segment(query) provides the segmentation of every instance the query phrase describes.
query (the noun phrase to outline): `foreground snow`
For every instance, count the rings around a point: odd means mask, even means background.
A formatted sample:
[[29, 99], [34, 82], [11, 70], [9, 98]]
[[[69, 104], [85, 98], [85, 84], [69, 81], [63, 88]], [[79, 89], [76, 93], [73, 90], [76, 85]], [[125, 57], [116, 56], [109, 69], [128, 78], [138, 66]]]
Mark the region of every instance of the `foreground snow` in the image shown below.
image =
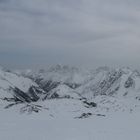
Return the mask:
[[140, 120], [139, 122], [140, 114], [140, 73], [129, 69], [115, 69], [101, 68], [93, 72], [82, 72], [74, 68], [56, 66], [58, 67], [53, 68], [46, 72], [42, 70], [39, 74], [23, 75], [14, 73], [0, 69], [0, 136], [0, 140], [139, 140], [140, 136]]
[[47, 117], [48, 115], [48, 111], [37, 114], [32, 114], [28, 115], [22, 114], [23, 115], [7, 110], [1, 110], [0, 125], [0, 139], [3, 140], [139, 140], [140, 136], [140, 123], [139, 119], [140, 117], [140, 113], [125, 113], [121, 114], [117, 113], [112, 114], [105, 117], [101, 117], [93, 116], [89, 118], [83, 119], [74, 119], [66, 117], [59, 118], [55, 117]]
[[[25, 104], [21, 104], [16, 106], [14, 106], [9, 109], [3, 109], [1, 106], [0, 111], [1, 115], [0, 118], [0, 139], [5, 140], [139, 140], [140, 136], [140, 112], [139, 101], [136, 107], [136, 101], [134, 106], [131, 102], [127, 101], [126, 103], [130, 103], [128, 108], [125, 104], [121, 104], [120, 99], [119, 102], [113, 97], [105, 99], [104, 95], [101, 99], [98, 97], [96, 101], [98, 101], [99, 106], [92, 108], [86, 108], [84, 104], [80, 100], [70, 99], [57, 99], [47, 100], [43, 102], [39, 102], [36, 104], [44, 106], [44, 110], [38, 113], [34, 113], [34, 112], [30, 114], [26, 113], [21, 114], [19, 111]], [[89, 113], [89, 112], [93, 114], [86, 118], [78, 118], [83, 113]], [[124, 103], [123, 98], [121, 103]], [[101, 116], [96, 114], [102, 114]]]

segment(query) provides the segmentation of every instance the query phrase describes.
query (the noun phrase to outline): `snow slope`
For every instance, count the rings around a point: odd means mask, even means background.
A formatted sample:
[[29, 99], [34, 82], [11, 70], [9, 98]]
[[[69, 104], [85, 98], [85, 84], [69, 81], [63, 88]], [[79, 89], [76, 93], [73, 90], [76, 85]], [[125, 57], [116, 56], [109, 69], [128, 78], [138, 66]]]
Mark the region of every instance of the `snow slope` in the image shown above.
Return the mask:
[[18, 75], [13, 73], [9, 71], [5, 71], [5, 70], [1, 68], [0, 71], [0, 98], [3, 99], [9, 100], [12, 99], [23, 101], [31, 100], [35, 99], [35, 94], [36, 96], [36, 100], [38, 97], [38, 99], [43, 97], [45, 93], [37, 84], [30, 79], [28, 78], [23, 77], [22, 75]]
[[[40, 70], [39, 72], [33, 73], [31, 72], [33, 71], [28, 71], [26, 74], [24, 73], [25, 76], [30, 77], [39, 84], [40, 88], [41, 87], [47, 92], [47, 96], [46, 99], [71, 99], [79, 101], [83, 104], [83, 102], [87, 102], [89, 108], [92, 103], [96, 103], [97, 105], [97, 109], [93, 108], [93, 110], [102, 114], [103, 111], [106, 115], [107, 112], [117, 112], [115, 111], [125, 112], [123, 111], [131, 112], [136, 109], [139, 105], [140, 95], [140, 76], [139, 72], [135, 70], [131, 70], [130, 68], [120, 68], [116, 69], [105, 67], [101, 67], [95, 70], [85, 71], [73, 67], [63, 66], [57, 65], [57, 66], [49, 68], [48, 70]], [[84, 110], [85, 106], [80, 107]]]
[[[62, 66], [57, 66], [46, 71], [42, 70], [36, 73], [28, 72], [22, 76], [21, 73], [16, 74], [0, 69], [0, 111], [1, 115], [0, 120], [0, 139], [5, 140], [77, 140], [139, 140], [140, 136], [140, 120], [139, 122], [140, 114], [140, 73], [127, 68], [115, 69], [105, 68], [100, 68], [94, 71], [83, 72], [75, 68], [64, 67]], [[8, 103], [12, 103], [8, 99], [15, 98], [15, 97], [24, 101], [5, 108]], [[30, 99], [30, 103], [26, 101], [25, 98]], [[7, 98], [7, 100], [2, 99]], [[37, 98], [37, 100], [32, 100]]]
[[87, 98], [93, 98], [98, 95], [105, 95], [122, 97], [123, 96], [131, 96], [135, 97], [136, 95], [140, 95], [140, 76], [139, 72], [131, 70], [128, 68], [124, 68], [120, 69], [110, 69], [104, 70], [97, 71], [93, 79], [92, 79], [88, 82], [82, 86], [77, 89], [78, 92]]
[[[64, 98], [63, 100], [56, 101], [58, 100], [51, 101], [47, 104], [51, 111], [46, 110], [41, 112], [37, 114], [33, 113], [29, 115], [27, 114], [19, 114], [19, 112], [16, 112], [18, 106], [14, 107], [9, 110], [0, 109], [1, 114], [0, 121], [0, 139], [5, 140], [61, 140], [139, 140], [140, 136], [140, 120], [139, 122], [140, 114], [140, 110], [131, 113], [126, 112], [122, 113], [112, 113], [104, 117], [100, 116], [93, 115], [88, 118], [84, 119], [73, 118], [75, 115], [74, 111], [75, 111], [77, 116], [79, 115], [79, 112], [76, 112], [81, 107], [80, 103], [74, 102], [65, 102]], [[77, 104], [77, 108], [75, 105], [73, 104]]]

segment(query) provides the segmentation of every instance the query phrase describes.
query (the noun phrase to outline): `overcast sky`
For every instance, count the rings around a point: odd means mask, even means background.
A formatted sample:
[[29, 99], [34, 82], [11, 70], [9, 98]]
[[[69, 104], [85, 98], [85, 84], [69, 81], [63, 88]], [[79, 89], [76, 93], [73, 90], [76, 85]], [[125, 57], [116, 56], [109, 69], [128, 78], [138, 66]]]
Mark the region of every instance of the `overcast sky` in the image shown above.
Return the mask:
[[45, 67], [49, 65], [62, 64], [85, 66], [85, 67], [90, 66], [95, 67], [104, 65], [113, 66], [128, 66], [138, 68], [140, 69], [140, 0], [0, 0], [0, 64], [9, 68], [30, 68]]

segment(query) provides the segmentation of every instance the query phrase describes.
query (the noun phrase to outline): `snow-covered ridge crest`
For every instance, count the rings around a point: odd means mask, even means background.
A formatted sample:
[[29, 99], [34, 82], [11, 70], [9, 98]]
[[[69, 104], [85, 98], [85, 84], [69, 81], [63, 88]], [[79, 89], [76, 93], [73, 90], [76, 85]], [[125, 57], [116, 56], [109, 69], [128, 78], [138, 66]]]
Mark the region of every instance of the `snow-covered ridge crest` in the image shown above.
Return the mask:
[[[18, 75], [14, 73], [11, 72], [11, 71], [3, 69], [0, 69], [0, 98], [3, 99], [13, 99], [18, 100], [24, 102], [24, 101], [27, 102], [27, 101], [30, 102], [32, 100], [37, 100], [41, 98], [42, 98], [43, 94], [44, 93], [45, 93], [37, 84], [30, 79], [28, 78], [23, 77], [22, 75]], [[37, 92], [38, 89], [38, 94]]]
[[121, 96], [127, 95], [128, 93], [133, 92], [139, 92], [140, 88], [140, 74], [139, 72], [135, 70], [131, 70], [131, 69], [127, 67], [125, 68], [117, 68], [117, 69], [106, 67], [99, 67], [98, 69], [94, 70], [88, 70], [84, 71], [74, 67], [65, 66], [57, 65], [56, 67], [52, 67], [47, 70], [42, 70], [35, 73], [29, 72], [26, 76], [31, 78], [45, 90], [48, 92], [52, 89], [57, 87], [59, 85], [63, 84], [73, 89], [80, 94], [86, 97], [90, 96], [93, 97], [97, 95], [113, 95], [117, 94]]
[[[35, 110], [34, 111], [39, 112], [41, 106], [39, 101], [43, 101], [41, 104], [45, 104], [51, 108], [51, 104], [55, 105], [57, 109], [57, 102], [61, 102], [60, 99], [65, 107], [65, 103], [69, 102], [69, 108], [72, 104], [73, 108], [75, 103], [81, 112], [85, 110], [85, 107], [89, 112], [83, 114], [86, 116], [90, 116], [93, 112], [91, 111], [98, 111], [104, 109], [108, 110], [109, 106], [112, 110], [126, 108], [130, 102], [139, 102], [140, 98], [140, 76], [139, 72], [135, 70], [131, 70], [130, 68], [117, 68], [117, 69], [106, 67], [101, 67], [95, 70], [83, 70], [74, 67], [64, 66], [57, 65], [56, 67], [52, 67], [48, 69], [42, 69], [38, 71], [34, 72], [30, 70], [23, 72], [25, 71], [12, 72], [1, 69], [0, 72], [0, 95], [1, 99], [5, 99], [8, 101], [14, 100], [15, 103], [19, 102], [25, 103], [28, 105], [22, 108], [22, 112]], [[35, 103], [32, 107], [32, 105], [35, 101]], [[93, 110], [90, 109], [93, 108]]]
[[[84, 85], [79, 88], [78, 91], [84, 95], [84, 96], [88, 96], [93, 97], [97, 95], [114, 95], [123, 96], [128, 95], [133, 96], [135, 92], [135, 94], [139, 94], [140, 90], [140, 76], [139, 72], [135, 70], [131, 70], [130, 68], [120, 68], [116, 69], [97, 69], [94, 78], [88, 82]], [[88, 93], [90, 94], [85, 94]]]

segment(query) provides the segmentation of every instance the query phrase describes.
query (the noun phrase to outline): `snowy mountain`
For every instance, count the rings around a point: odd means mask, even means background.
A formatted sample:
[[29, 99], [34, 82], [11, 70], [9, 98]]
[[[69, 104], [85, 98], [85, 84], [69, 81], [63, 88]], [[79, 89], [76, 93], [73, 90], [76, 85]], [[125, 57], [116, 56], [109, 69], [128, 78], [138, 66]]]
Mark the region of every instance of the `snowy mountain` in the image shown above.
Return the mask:
[[79, 94], [80, 95], [87, 98], [93, 98], [98, 95], [106, 95], [113, 96], [118, 95], [119, 97], [124, 96], [132, 96], [140, 93], [140, 74], [139, 72], [135, 70], [131, 70], [130, 68], [120, 68], [116, 69], [105, 67], [101, 67], [95, 70], [89, 71], [80, 70], [80, 69], [72, 67], [64, 66], [57, 65], [56, 67], [51, 67], [50, 69], [46, 70], [40, 70], [39, 72], [33, 73], [30, 70], [30, 73], [24, 73], [24, 76], [26, 76], [32, 79], [43, 89], [47, 92], [49, 92], [53, 89], [57, 88], [60, 85], [65, 85], [65, 87], [68, 87]]
[[107, 70], [102, 69], [102, 70], [97, 69], [95, 74], [94, 79], [91, 80], [82, 86], [78, 88], [79, 93], [83, 94], [81, 95], [88, 98], [93, 98], [98, 95], [119, 96], [117, 97], [126, 96], [130, 96], [139, 95], [140, 93], [140, 74], [138, 71], [134, 70], [135, 71], [128, 69], [130, 68], [123, 68], [119, 69], [105, 69]]
[[58, 140], [67, 140], [71, 139], [78, 140], [92, 139], [99, 140], [125, 140], [123, 139], [132, 140], [139, 140], [140, 134], [139, 130], [140, 106], [140, 75], [138, 71], [127, 68], [120, 68], [116, 69], [105, 67], [101, 67], [95, 70], [83, 70], [66, 66], [61, 66], [60, 65], [44, 70], [35, 71], [30, 70], [22, 71], [16, 71], [12, 72], [6, 69], [0, 68], [0, 111], [1, 115], [0, 120], [1, 127], [0, 128], [0, 139], [10, 140], [11, 138], [15, 140], [20, 139], [39, 140], [37, 139]]
[[94, 74], [87, 70], [82, 70], [75, 67], [71, 67], [67, 66], [56, 65], [46, 70], [42, 69], [38, 71], [32, 72], [34, 71], [29, 71], [29, 70], [22, 72], [22, 76], [23, 74], [24, 76], [32, 79], [38, 84], [46, 91], [48, 92], [52, 89], [56, 87], [61, 84], [67, 85], [69, 87], [73, 89], [77, 89], [75, 88], [79, 87], [85, 83], [89, 82], [87, 81], [94, 77]]
[[37, 101], [44, 98], [45, 94], [45, 90], [44, 92], [35, 82], [34, 83], [31, 79], [23, 77], [22, 75], [18, 75], [11, 72], [3, 69], [2, 67], [0, 70], [0, 98], [3, 100], [11, 101], [20, 102], [28, 102]]
[[[100, 114], [105, 111], [106, 113], [109, 110], [116, 111], [114, 110], [122, 111], [127, 110], [129, 111], [135, 109], [136, 106], [138, 106], [140, 98], [140, 76], [139, 72], [135, 70], [131, 70], [130, 68], [121, 68], [115, 69], [107, 67], [101, 67], [95, 70], [88, 70], [84, 71], [77, 68], [57, 65], [57, 66], [49, 68], [48, 70], [41, 70], [37, 72], [27, 72], [23, 75], [32, 79], [46, 92], [47, 92], [47, 95], [45, 99], [50, 99], [54, 100], [55, 99], [77, 100], [77, 102], [81, 101], [84, 105], [80, 108], [84, 110], [85, 104], [85, 103], [88, 104], [88, 108], [90, 108], [90, 103], [95, 103], [97, 104], [97, 108], [89, 111], [90, 112], [94, 111], [94, 114], [96, 111], [101, 113]], [[54, 101], [57, 102], [56, 100]]]
[[[140, 75], [138, 71], [127, 68], [120, 68], [116, 69], [105, 67], [101, 67], [95, 70], [81, 70], [75, 67], [63, 66], [58, 65], [45, 70], [41, 70], [34, 72], [31, 70], [21, 71], [15, 71], [13, 72], [5, 70], [1, 68], [0, 71], [0, 96], [1, 100], [7, 102], [8, 106], [5, 108], [13, 107], [18, 104], [17, 108], [22, 112], [37, 112], [47, 108], [47, 112], [53, 112], [53, 115], [57, 113], [53, 110], [63, 110], [63, 106], [65, 106], [65, 113], [72, 107], [74, 112], [75, 112], [74, 106], [78, 108], [76, 113], [75, 113], [74, 117], [82, 116], [87, 117], [93, 114], [100, 114], [104, 115], [108, 112], [113, 111], [129, 111], [136, 110], [140, 103]], [[59, 103], [62, 106], [58, 106]]]

